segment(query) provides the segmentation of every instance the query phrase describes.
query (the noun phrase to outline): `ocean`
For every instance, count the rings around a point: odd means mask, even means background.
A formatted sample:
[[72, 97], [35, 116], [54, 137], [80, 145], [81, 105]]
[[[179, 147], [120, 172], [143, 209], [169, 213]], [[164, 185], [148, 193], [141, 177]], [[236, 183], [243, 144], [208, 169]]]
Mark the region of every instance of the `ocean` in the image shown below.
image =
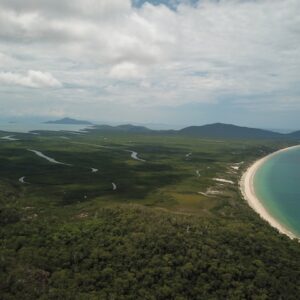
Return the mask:
[[37, 130], [54, 131], [81, 131], [92, 126], [87, 125], [57, 124], [33, 123], [14, 123], [0, 122], [0, 131], [19, 133], [27, 133], [31, 131]]
[[292, 232], [297, 236], [300, 237], [300, 147], [296, 147], [279, 153], [270, 157], [257, 171], [254, 177], [254, 189], [256, 195], [269, 213], [281, 224]]

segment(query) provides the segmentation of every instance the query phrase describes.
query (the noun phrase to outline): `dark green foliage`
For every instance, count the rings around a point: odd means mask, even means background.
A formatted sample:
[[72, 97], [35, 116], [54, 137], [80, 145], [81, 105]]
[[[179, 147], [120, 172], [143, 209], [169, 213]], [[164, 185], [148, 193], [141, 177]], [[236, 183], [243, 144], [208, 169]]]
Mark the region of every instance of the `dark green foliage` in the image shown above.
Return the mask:
[[20, 219], [20, 213], [14, 208], [10, 208], [2, 207], [4, 208], [0, 208], [0, 224], [1, 226], [18, 222]]
[[[237, 183], [240, 175], [251, 161], [290, 144], [285, 142], [204, 140], [163, 134], [145, 133], [108, 132], [98, 129], [81, 136], [64, 133], [43, 132], [33, 139], [29, 134], [17, 135], [23, 140], [16, 142], [2, 142], [0, 148], [0, 299], [117, 299], [177, 299], [298, 299], [300, 283], [300, 244], [279, 234], [255, 214], [241, 197]], [[54, 165], [25, 149], [37, 149], [59, 161], [66, 162], [73, 166]], [[237, 184], [220, 186], [212, 179], [217, 176], [232, 180]], [[206, 197], [197, 192], [216, 188], [222, 193]], [[137, 151], [146, 162], [136, 161], [125, 150]], [[239, 171], [232, 172], [232, 163], [245, 162]], [[30, 184], [22, 184], [17, 180], [23, 175]], [[117, 191], [112, 191], [112, 182], [117, 182]], [[96, 174], [91, 172], [91, 167], [100, 169]], [[59, 138], [63, 134], [71, 140]], [[196, 173], [196, 169], [202, 174], [199, 178]]]
[[45, 223], [34, 221], [20, 225], [11, 226], [8, 231], [2, 232], [1, 238], [6, 247], [1, 249], [1, 287], [2, 299], [33, 299], [43, 297], [47, 299], [281, 299], [296, 299], [300, 292], [299, 286], [300, 266], [300, 248], [297, 242], [292, 242], [287, 238], [273, 234], [271, 229], [266, 226], [261, 227], [259, 222], [253, 224], [231, 223], [215, 218], [207, 220], [194, 216], [171, 215], [150, 209], [134, 207], [121, 208], [117, 207], [97, 210], [91, 219], [72, 222]]

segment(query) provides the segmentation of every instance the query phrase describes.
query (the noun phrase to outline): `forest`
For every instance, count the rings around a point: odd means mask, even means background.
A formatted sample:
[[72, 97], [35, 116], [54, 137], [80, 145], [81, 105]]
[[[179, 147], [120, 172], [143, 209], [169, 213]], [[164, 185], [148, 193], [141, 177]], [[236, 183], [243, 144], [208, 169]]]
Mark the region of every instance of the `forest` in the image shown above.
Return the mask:
[[[291, 143], [286, 141], [263, 141], [215, 140], [148, 134], [109, 133], [93, 130], [86, 134], [75, 135], [63, 133], [40, 132], [40, 135], [18, 134], [18, 141], [0, 142], [0, 299], [220, 299], [300, 299], [300, 243], [280, 234], [259, 217], [247, 204], [240, 194], [238, 183], [240, 176], [250, 163], [256, 159]], [[62, 162], [66, 162], [71, 166], [54, 164], [26, 149], [36, 149]], [[233, 184], [215, 182], [215, 177], [224, 178]], [[134, 159], [128, 150], [137, 152], [142, 161]], [[98, 168], [98, 172], [93, 173], [89, 168]], [[112, 187], [112, 181], [117, 185], [116, 191]], [[23, 175], [25, 182], [18, 181]]]

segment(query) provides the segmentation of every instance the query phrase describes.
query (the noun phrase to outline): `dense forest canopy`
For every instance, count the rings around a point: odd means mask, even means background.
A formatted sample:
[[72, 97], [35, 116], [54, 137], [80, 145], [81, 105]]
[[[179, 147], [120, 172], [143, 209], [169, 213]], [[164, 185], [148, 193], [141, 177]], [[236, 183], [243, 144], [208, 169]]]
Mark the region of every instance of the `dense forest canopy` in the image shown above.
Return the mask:
[[[240, 176], [252, 161], [277, 149], [292, 144], [286, 141], [264, 141], [212, 140], [154, 134], [122, 133], [93, 130], [83, 135], [64, 133], [64, 140], [61, 133], [42, 132], [38, 135], [20, 134], [16, 136], [19, 140], [2, 142], [0, 149], [1, 168], [0, 173], [0, 299], [9, 299], [298, 299], [300, 292], [300, 247], [298, 242], [278, 233], [257, 215], [242, 198], [238, 184]], [[68, 165], [54, 164], [26, 149], [37, 149]], [[215, 182], [214, 177], [225, 178], [235, 184]], [[98, 168], [98, 172], [92, 172], [91, 167]], [[25, 183], [17, 179], [25, 176]], [[116, 184], [116, 189], [112, 188], [111, 182]]]

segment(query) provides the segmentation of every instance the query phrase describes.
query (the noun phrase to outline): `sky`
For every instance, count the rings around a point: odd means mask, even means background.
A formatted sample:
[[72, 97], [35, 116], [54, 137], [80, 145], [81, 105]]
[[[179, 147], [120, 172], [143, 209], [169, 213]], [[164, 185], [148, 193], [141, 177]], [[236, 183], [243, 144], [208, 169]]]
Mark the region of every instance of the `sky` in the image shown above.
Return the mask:
[[114, 122], [121, 123], [154, 123], [181, 126], [221, 122], [254, 127], [300, 129], [300, 0], [294, 0], [90, 0], [25, 0], [0, 0], [0, 118], [31, 118], [36, 117], [54, 119], [65, 117], [93, 120], [102, 123]]

